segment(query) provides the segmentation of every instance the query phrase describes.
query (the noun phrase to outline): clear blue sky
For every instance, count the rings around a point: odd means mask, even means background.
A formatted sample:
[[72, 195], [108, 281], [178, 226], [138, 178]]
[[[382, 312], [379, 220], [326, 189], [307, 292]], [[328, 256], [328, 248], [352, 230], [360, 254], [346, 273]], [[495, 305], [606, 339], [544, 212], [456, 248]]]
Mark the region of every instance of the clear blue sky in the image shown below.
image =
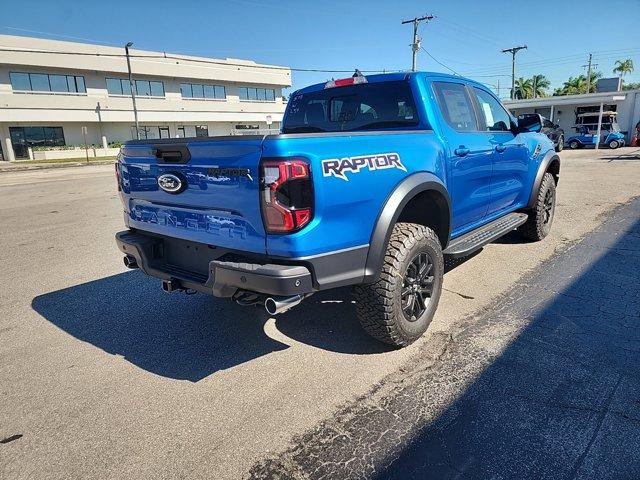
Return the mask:
[[[12, 1], [0, 0], [0, 33], [86, 41], [117, 46], [132, 40], [138, 48], [204, 56], [241, 58], [300, 68], [381, 70], [409, 69], [410, 63], [411, 25], [401, 25], [401, 20], [426, 13], [434, 14], [437, 18], [420, 29], [424, 46], [435, 58], [457, 72], [495, 87], [500, 80], [501, 96], [507, 95], [510, 82], [510, 55], [500, 53], [501, 49], [527, 43], [529, 49], [518, 53], [518, 76], [545, 74], [556, 88], [569, 77], [583, 73], [588, 52], [593, 52], [597, 69], [609, 77], [616, 59], [633, 58], [637, 70], [626, 81], [640, 82], [640, 0], [525, 1], [513, 0], [427, 2], [414, 0], [399, 2], [376, 0], [328, 0], [311, 2], [303, 0], [228, 0], [224, 1], [184, 0], [104, 0], [100, 1], [34, 0]], [[344, 74], [293, 72], [294, 89]], [[418, 65], [423, 70], [448, 71], [421, 50]]]

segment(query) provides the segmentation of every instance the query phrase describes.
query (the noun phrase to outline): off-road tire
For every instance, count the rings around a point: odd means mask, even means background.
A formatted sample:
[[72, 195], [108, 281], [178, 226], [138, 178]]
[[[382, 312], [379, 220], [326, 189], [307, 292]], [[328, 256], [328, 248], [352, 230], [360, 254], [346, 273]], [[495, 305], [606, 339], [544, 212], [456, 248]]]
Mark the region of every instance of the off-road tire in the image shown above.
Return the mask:
[[[354, 294], [358, 319], [366, 332], [378, 340], [397, 347], [407, 346], [419, 338], [427, 329], [435, 313], [441, 292], [444, 268], [444, 263], [441, 245], [434, 231], [422, 225], [410, 223], [399, 223], [394, 226], [386, 252], [380, 275], [376, 282], [354, 287]], [[411, 280], [410, 270], [415, 268], [414, 260], [427, 258], [431, 261], [431, 268], [427, 267], [433, 277], [430, 298], [420, 304], [425, 307], [423, 314], [413, 316], [411, 321], [403, 310], [403, 291], [407, 289], [406, 283]]]
[[529, 212], [529, 216], [526, 222], [518, 228], [519, 233], [528, 240], [537, 241], [541, 240], [547, 236], [550, 230], [552, 224], [555, 211], [556, 195], [556, 184], [553, 175], [547, 172], [544, 175], [539, 189], [534, 208]]

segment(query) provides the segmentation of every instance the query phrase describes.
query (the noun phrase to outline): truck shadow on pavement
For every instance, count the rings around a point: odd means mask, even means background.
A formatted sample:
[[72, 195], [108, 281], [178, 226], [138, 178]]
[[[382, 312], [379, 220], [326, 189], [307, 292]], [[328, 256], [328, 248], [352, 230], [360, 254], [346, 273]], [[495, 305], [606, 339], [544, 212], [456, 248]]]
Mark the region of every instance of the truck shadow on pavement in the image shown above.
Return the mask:
[[393, 374], [370, 394], [358, 399], [296, 439], [290, 450], [256, 463], [250, 472], [253, 479], [290, 478], [449, 479], [640, 479], [640, 215], [640, 198], [609, 215], [605, 224], [570, 249], [548, 260], [484, 310], [465, 319], [449, 334], [433, 340], [402, 371]]
[[[640, 478], [640, 271], [640, 201], [635, 200], [636, 208], [625, 220], [613, 219], [595, 235], [588, 237], [572, 250], [546, 263], [543, 270], [517, 287], [498, 305], [460, 335], [437, 371], [429, 374], [440, 376], [464, 371], [468, 356], [483, 358], [484, 369], [463, 392], [430, 423], [416, 434], [411, 442], [392, 455], [393, 460], [371, 477], [379, 479], [422, 478], [608, 478], [623, 479]], [[404, 392], [404, 396], [426, 409], [437, 402], [428, 382], [419, 392]], [[514, 336], [500, 353], [485, 347], [499, 335]], [[390, 406], [397, 412], [409, 408], [399, 404]]]
[[[130, 271], [83, 284], [41, 295], [33, 299], [32, 306], [35, 311], [64, 331], [109, 353], [120, 355], [138, 367], [158, 375], [181, 380], [198, 381], [220, 370], [227, 369], [289, 347], [285, 338], [281, 341], [271, 338], [264, 330], [269, 317], [261, 306], [242, 307], [229, 300], [218, 299], [202, 294], [187, 296], [181, 293], [167, 294], [161, 291], [158, 280], [150, 278], [138, 271]], [[368, 354], [389, 351], [388, 347], [370, 338], [360, 327], [356, 319], [349, 288], [316, 294], [291, 311], [276, 317], [275, 328], [291, 340], [335, 352], [350, 354]]]

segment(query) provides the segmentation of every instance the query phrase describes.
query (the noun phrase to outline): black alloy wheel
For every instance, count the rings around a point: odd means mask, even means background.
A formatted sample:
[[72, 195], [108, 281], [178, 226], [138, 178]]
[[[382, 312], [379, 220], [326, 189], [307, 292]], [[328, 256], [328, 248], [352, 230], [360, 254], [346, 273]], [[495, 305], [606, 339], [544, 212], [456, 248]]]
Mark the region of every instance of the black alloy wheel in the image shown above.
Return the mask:
[[414, 322], [420, 318], [427, 309], [432, 296], [435, 277], [433, 274], [433, 261], [428, 252], [419, 252], [408, 264], [404, 275], [401, 296], [403, 314], [408, 321]]

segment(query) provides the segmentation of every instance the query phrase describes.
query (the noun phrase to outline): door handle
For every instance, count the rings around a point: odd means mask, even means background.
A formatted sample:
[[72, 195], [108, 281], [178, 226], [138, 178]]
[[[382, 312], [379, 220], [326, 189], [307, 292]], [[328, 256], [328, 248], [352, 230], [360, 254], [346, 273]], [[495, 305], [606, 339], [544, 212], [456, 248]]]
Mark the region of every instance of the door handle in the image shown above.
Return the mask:
[[463, 157], [470, 153], [470, 149], [465, 147], [462, 145], [455, 149], [454, 152], [457, 156], [459, 156]]
[[506, 146], [501, 144], [498, 145], [497, 144], [495, 148], [496, 152], [501, 153], [505, 151], [506, 150]]

